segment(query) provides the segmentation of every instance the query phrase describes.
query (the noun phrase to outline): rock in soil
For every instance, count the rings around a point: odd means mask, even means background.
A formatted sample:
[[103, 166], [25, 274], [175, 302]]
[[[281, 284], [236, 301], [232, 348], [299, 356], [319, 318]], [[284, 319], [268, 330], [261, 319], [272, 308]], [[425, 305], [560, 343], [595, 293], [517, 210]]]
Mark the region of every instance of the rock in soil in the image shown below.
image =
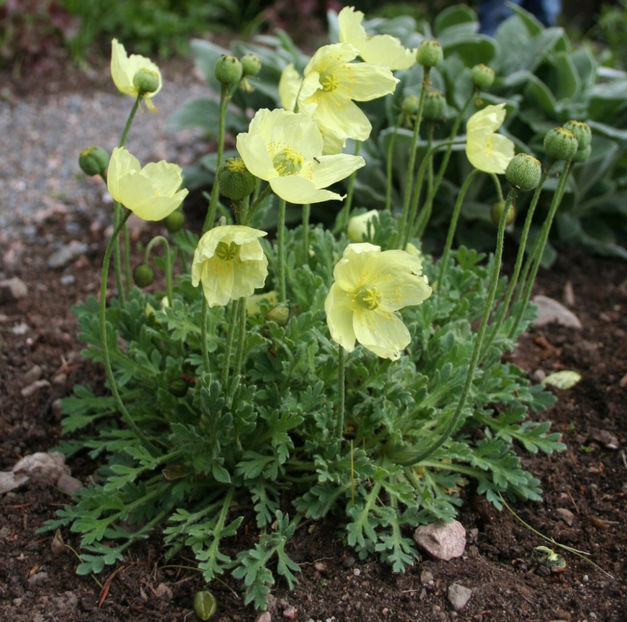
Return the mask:
[[464, 527], [459, 521], [454, 520], [450, 522], [445, 522], [439, 521], [428, 525], [424, 525], [417, 528], [414, 534], [414, 539], [417, 544], [435, 558], [443, 560], [449, 560], [463, 555], [466, 544], [466, 533]]
[[448, 600], [456, 611], [459, 611], [465, 607], [469, 600], [472, 594], [472, 590], [458, 583], [453, 583], [448, 588]]

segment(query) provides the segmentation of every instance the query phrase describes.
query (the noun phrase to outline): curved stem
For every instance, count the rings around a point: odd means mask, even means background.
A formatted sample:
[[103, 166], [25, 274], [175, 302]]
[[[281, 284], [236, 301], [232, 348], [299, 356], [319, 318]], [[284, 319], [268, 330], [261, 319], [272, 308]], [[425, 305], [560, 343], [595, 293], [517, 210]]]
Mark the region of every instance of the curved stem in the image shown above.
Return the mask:
[[142, 99], [143, 99], [143, 95], [138, 95], [129, 114], [127, 121], [123, 130], [119, 144], [120, 148], [125, 146], [129, 131], [139, 106]]
[[103, 362], [108, 383], [116, 404], [126, 423], [147, 449], [153, 454], [156, 452], [156, 448], [145, 436], [136, 424], [124, 404], [119, 393], [111, 365], [107, 334], [106, 319], [106, 302], [107, 278], [109, 270], [111, 254], [114, 247], [117, 243], [118, 236], [131, 213], [130, 210], [122, 219], [114, 230], [105, 250], [101, 275], [99, 310], [99, 329], [103, 352]]
[[338, 345], [338, 398], [336, 418], [336, 440], [339, 446], [341, 446], [344, 428], [345, 406], [345, 356], [343, 346]]
[[525, 284], [524, 293], [513, 325], [509, 334], [510, 338], [514, 336], [518, 329], [531, 295], [531, 291], [540, 265], [554, 217], [563, 197], [570, 169], [571, 162], [569, 161], [564, 164], [559, 182], [549, 209], [549, 212], [541, 229], [538, 239], [535, 244], [535, 249], [533, 254], [528, 257], [527, 264], [532, 268], [529, 270], [524, 270], [530, 274]]
[[286, 285], [285, 262], [285, 226], [286, 204], [285, 200], [280, 198], [279, 201], [277, 236], [278, 273], [279, 287], [279, 302], [286, 302]]
[[240, 298], [232, 303], [230, 308], [229, 313], [226, 339], [222, 373], [222, 387], [226, 393], [226, 389], [230, 370], [230, 361], [235, 330], [236, 320], [239, 314], [239, 307], [243, 304], [243, 300]]
[[416, 464], [429, 457], [442, 446], [456, 429], [461, 417], [471, 385], [473, 381], [485, 332], [496, 294], [502, 260], [505, 227], [507, 211], [513, 202], [517, 194], [516, 189], [512, 188], [508, 195], [505, 208], [500, 218], [489, 291], [486, 300], [466, 375], [465, 381], [454, 413], [444, 430], [432, 445], [403, 464], [407, 465]]
[[467, 177], [458, 194], [451, 218], [444, 249], [440, 261], [440, 269], [437, 282], [438, 290], [442, 288], [449, 255], [452, 245], [458, 220], [461, 210], [462, 203], [466, 193], [475, 175], [480, 172], [475, 168]]
[[203, 292], [202, 297], [201, 326], [201, 347], [203, 366], [204, 373], [209, 373], [209, 368], [210, 370], [207, 342], [207, 326], [208, 304]]
[[238, 315], [236, 319], [238, 326], [238, 336], [234, 369], [234, 378], [238, 378], [240, 376], [242, 367], [246, 333], [246, 305], [242, 300], [238, 310]]
[[303, 249], [304, 253], [303, 262], [305, 265], [309, 263], [309, 234], [311, 205], [306, 203], [303, 207], [302, 221], [303, 235]]
[[163, 243], [165, 250], [165, 262], [166, 290], [168, 303], [171, 307], [173, 298], [172, 281], [172, 276], [171, 253], [168, 240], [164, 236], [158, 235], [151, 239], [147, 245], [144, 254], [144, 263], [148, 263], [149, 259], [150, 253], [155, 244], [159, 242]]
[[217, 154], [217, 160], [216, 171], [208, 210], [202, 229], [203, 233], [213, 227], [215, 220], [219, 194], [219, 185], [218, 174], [222, 163], [224, 147], [224, 140], [226, 120], [226, 114], [230, 98], [228, 86], [223, 84], [221, 88], [219, 108], [219, 116]]
[[394, 150], [399, 127], [399, 118], [394, 127], [386, 153], [386, 190], [385, 209], [390, 212], [392, 211], [391, 203], [391, 199], [393, 180], [393, 176], [392, 157]]
[[[352, 202], [354, 191], [354, 187], [357, 171], [354, 171], [348, 179], [347, 192], [344, 203], [337, 217], [334, 229], [334, 233], [338, 233], [344, 231], [347, 227], [350, 211], [352, 206]], [[360, 151], [361, 143], [360, 141], [355, 141], [354, 155], [358, 156]]]

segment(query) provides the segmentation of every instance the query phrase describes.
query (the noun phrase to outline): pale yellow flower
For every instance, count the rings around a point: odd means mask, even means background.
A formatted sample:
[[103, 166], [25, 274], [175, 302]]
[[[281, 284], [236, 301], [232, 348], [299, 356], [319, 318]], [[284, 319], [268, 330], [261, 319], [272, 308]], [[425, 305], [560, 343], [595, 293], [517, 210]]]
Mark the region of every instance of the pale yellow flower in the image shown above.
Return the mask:
[[300, 112], [310, 115], [316, 122], [324, 140], [325, 153], [336, 153], [342, 149], [347, 138], [362, 141], [369, 137], [372, 127], [367, 117], [353, 101], [369, 101], [393, 92], [398, 81], [387, 66], [378, 64], [351, 62], [360, 54], [356, 47], [346, 43], [338, 43], [324, 46], [318, 49], [305, 68], [302, 80], [292, 66], [288, 66], [283, 73], [279, 92], [283, 106], [287, 109], [296, 109]]
[[347, 154], [323, 155], [323, 140], [315, 122], [307, 115], [279, 109], [272, 110], [260, 109], [255, 115], [251, 122], [247, 133], [240, 133], [237, 137], [237, 149], [248, 170], [258, 178], [268, 181], [275, 194], [289, 203], [303, 204], [342, 199], [342, 195], [323, 189], [328, 186], [347, 177], [357, 169], [365, 165], [363, 158]]
[[191, 272], [192, 284], [195, 288], [200, 282], [207, 302], [210, 307], [226, 305], [229, 301], [252, 295], [255, 289], [263, 287], [267, 274], [267, 259], [259, 242], [259, 238], [265, 236], [267, 232], [240, 225], [227, 225], [216, 227], [206, 232], [200, 239], [194, 254]]
[[177, 165], [163, 161], [148, 164], [142, 168], [138, 159], [122, 147], [116, 147], [112, 152], [107, 171], [107, 187], [112, 197], [143, 220], [154, 221], [162, 220], [177, 208], [189, 192], [185, 189], [179, 189], [182, 183], [182, 169]]
[[478, 170], [488, 173], [504, 174], [508, 164], [514, 156], [514, 143], [505, 136], [495, 133], [501, 126], [506, 116], [505, 103], [490, 105], [472, 115], [467, 122], [466, 155], [471, 164]]
[[158, 79], [158, 85], [155, 90], [144, 94], [143, 100], [151, 111], [157, 111], [151, 100], [160, 90], [162, 86], [161, 74], [158, 66], [149, 59], [141, 55], [133, 54], [128, 56], [124, 47], [117, 39], [113, 39], [111, 43], [112, 47], [110, 68], [113, 81], [118, 90], [124, 94], [132, 96], [136, 98], [139, 93], [137, 86], [134, 83], [134, 77], [141, 69], [155, 75]]
[[369, 36], [361, 24], [365, 16], [361, 11], [357, 11], [352, 7], [344, 7], [338, 15], [339, 35], [340, 42], [350, 44], [359, 50], [359, 55], [365, 62], [382, 64], [393, 70], [400, 70], [410, 68], [416, 61], [416, 49], [411, 50], [404, 47], [397, 38], [387, 34]]
[[396, 311], [406, 306], [420, 304], [430, 296], [431, 289], [422, 273], [422, 261], [402, 250], [381, 251], [380, 247], [367, 243], [349, 244], [334, 270], [334, 281], [325, 301], [325, 310], [331, 338], [348, 351], [352, 351], [357, 341], [378, 356], [395, 360], [399, 358], [402, 350], [411, 342], [410, 334]]
[[368, 225], [376, 216], [378, 219], [379, 210], [374, 209], [350, 218], [347, 229], [347, 237], [352, 242], [362, 242], [368, 233]]

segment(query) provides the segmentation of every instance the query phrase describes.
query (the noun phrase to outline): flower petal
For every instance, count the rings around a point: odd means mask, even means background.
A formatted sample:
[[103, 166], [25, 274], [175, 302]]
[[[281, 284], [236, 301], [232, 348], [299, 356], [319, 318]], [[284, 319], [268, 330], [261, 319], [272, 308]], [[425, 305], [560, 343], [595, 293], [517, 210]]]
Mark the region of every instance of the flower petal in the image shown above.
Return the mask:
[[369, 137], [372, 127], [367, 117], [361, 109], [351, 100], [334, 93], [326, 93], [324, 98], [318, 98], [318, 105], [313, 117], [320, 127], [323, 134], [327, 133], [342, 138], [349, 138], [362, 141]]
[[259, 178], [267, 181], [278, 174], [273, 165], [271, 157], [267, 149], [267, 144], [262, 136], [249, 132], [238, 134], [236, 140], [236, 147], [239, 154], [251, 174]]
[[365, 161], [361, 156], [357, 156], [345, 154], [318, 156], [318, 163], [313, 166], [311, 180], [317, 188], [323, 188], [328, 186], [351, 175], [356, 170], [366, 165]]
[[337, 285], [333, 283], [325, 300], [325, 310], [327, 322], [332, 339], [343, 347], [346, 351], [352, 351], [355, 346], [355, 334], [353, 328], [353, 315], [350, 296]]
[[269, 180], [270, 185], [273, 191], [281, 198], [290, 203], [299, 204], [315, 203], [330, 200], [342, 200], [343, 196], [327, 190], [319, 189], [310, 181], [304, 177], [297, 175], [290, 175], [292, 176], [276, 177]]
[[395, 360], [399, 359], [402, 350], [410, 343], [411, 339], [409, 332], [401, 320], [394, 314], [379, 310], [369, 311], [365, 309], [358, 309], [353, 316], [353, 327], [357, 341], [380, 357]]
[[394, 77], [390, 69], [383, 65], [377, 65], [369, 63], [353, 63], [342, 65], [333, 72], [339, 87], [333, 93], [356, 101], [369, 101], [394, 92], [398, 79]]

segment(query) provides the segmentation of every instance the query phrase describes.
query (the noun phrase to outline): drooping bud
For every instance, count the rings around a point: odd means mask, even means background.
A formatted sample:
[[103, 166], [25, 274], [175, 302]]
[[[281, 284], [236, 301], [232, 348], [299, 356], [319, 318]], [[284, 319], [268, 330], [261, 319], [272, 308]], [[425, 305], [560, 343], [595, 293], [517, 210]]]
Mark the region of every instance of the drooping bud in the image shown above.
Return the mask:
[[538, 185], [541, 175], [541, 164], [536, 158], [528, 154], [521, 153], [514, 156], [507, 166], [505, 173], [506, 179], [516, 188], [522, 190], [532, 190]]
[[99, 146], [91, 146], [80, 153], [78, 162], [81, 169], [84, 172], [88, 175], [103, 175], [108, 165], [109, 159], [109, 153]]
[[[498, 201], [491, 206], [490, 213], [492, 222], [494, 226], [498, 227], [501, 217], [506, 205], [505, 201]], [[514, 222], [516, 213], [513, 204], [511, 203], [506, 216], [506, 220], [505, 224], [507, 228], [509, 226]]]
[[241, 80], [243, 72], [242, 62], [234, 56], [230, 55], [222, 55], [218, 60], [215, 67], [215, 77], [222, 85], [235, 85]]
[[174, 233], [178, 231], [183, 227], [185, 220], [184, 214], [181, 209], [177, 209], [168, 215], [163, 221], [166, 228], [170, 233]]
[[487, 66], [484, 64], [476, 64], [471, 70], [471, 77], [475, 86], [480, 89], [486, 89], [492, 86], [495, 78], [495, 72], [492, 68]]
[[133, 276], [135, 284], [139, 287], [142, 288], [149, 286], [153, 282], [154, 278], [154, 271], [147, 263], [143, 263], [136, 266], [133, 272]]
[[548, 156], [555, 160], [561, 160], [570, 161], [575, 154], [578, 148], [578, 142], [574, 134], [570, 131], [562, 127], [558, 127], [552, 129], [547, 132], [544, 138], [544, 149]]
[[585, 150], [590, 145], [591, 139], [591, 130], [589, 125], [584, 122], [573, 120], [571, 120], [563, 125], [563, 128], [573, 133], [578, 142], [578, 151]]
[[262, 62], [260, 58], [253, 54], [246, 54], [241, 58], [241, 62], [244, 76], [256, 76], [259, 72], [262, 66]]
[[347, 236], [350, 241], [358, 243], [364, 240], [368, 233], [369, 223], [371, 223], [374, 218], [378, 218], [379, 210], [374, 209], [350, 218], [347, 229]]
[[254, 176], [247, 169], [242, 159], [238, 157], [234, 157], [227, 160], [220, 168], [217, 175], [221, 194], [235, 201], [240, 200], [249, 195], [254, 191], [256, 181]]
[[435, 66], [443, 60], [443, 51], [439, 42], [435, 40], [423, 40], [417, 49], [416, 55], [416, 59], [419, 64], [426, 68], [430, 68]]
[[428, 91], [425, 96], [423, 107], [423, 118], [430, 121], [439, 122], [446, 120], [446, 102], [444, 96], [438, 91]]
[[160, 85], [160, 75], [155, 71], [143, 68], [137, 71], [133, 77], [133, 84], [137, 89], [139, 94], [141, 95], [154, 92], [158, 90]]
[[419, 98], [415, 95], [407, 95], [403, 100], [401, 105], [401, 109], [404, 114], [408, 116], [412, 116], [417, 114], [419, 107]]

